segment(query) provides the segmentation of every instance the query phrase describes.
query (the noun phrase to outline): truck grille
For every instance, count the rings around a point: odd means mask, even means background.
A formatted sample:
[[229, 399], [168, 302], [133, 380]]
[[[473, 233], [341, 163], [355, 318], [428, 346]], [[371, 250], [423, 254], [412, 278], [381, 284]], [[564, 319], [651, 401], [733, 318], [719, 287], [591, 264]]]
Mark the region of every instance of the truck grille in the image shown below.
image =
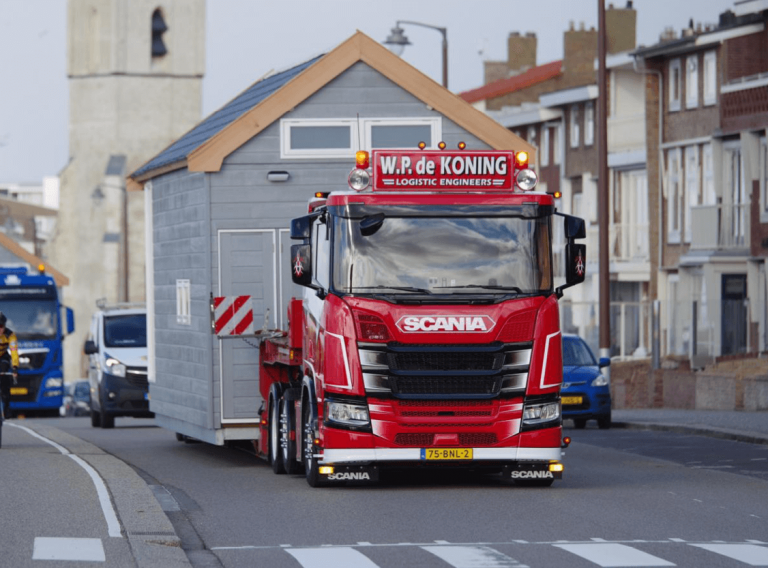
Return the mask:
[[[434, 441], [434, 434], [430, 433], [400, 433], [395, 435], [395, 442], [397, 445], [406, 446], [427, 447], [432, 445]], [[496, 444], [498, 441], [496, 434], [490, 433], [468, 433], [458, 433], [459, 446], [490, 446]]]
[[21, 395], [12, 395], [10, 399], [13, 402], [33, 402], [37, 401], [38, 393], [43, 379], [43, 375], [25, 375], [19, 374], [18, 377], [17, 384], [12, 386], [19, 387], [27, 387], [27, 394]]
[[531, 343], [508, 344], [499, 343], [458, 345], [452, 344], [407, 344], [393, 342], [386, 344], [358, 343], [366, 392], [372, 395], [390, 394], [396, 398], [405, 399], [419, 399], [494, 398], [503, 393], [524, 392], [526, 386], [532, 348]]
[[128, 367], [126, 370], [126, 379], [128, 383], [134, 386], [140, 386], [138, 387], [148, 386], [147, 369], [144, 367]]
[[45, 349], [44, 351], [27, 352], [19, 351], [19, 368], [32, 370], [42, 368], [48, 355], [49, 350]]

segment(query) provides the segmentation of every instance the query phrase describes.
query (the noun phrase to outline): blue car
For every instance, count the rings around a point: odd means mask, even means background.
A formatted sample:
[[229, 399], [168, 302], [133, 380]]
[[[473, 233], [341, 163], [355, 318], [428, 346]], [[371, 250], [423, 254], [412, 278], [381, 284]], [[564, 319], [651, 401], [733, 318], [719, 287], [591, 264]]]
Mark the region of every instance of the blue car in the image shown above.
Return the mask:
[[601, 369], [610, 365], [610, 358], [601, 358], [598, 363], [586, 342], [576, 335], [563, 335], [563, 386], [561, 392], [562, 414], [563, 419], [569, 419], [573, 420], [575, 428], [580, 429], [584, 428], [588, 420], [595, 419], [600, 429], [609, 429], [611, 424], [611, 397], [608, 379], [602, 374]]

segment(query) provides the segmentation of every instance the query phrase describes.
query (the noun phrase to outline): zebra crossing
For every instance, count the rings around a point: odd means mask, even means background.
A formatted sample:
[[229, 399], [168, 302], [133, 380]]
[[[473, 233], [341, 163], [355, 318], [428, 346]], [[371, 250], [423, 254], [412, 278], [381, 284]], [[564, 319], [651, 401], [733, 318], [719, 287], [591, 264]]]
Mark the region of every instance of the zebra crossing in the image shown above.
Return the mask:
[[[286, 554], [286, 566], [295, 566], [297, 561], [302, 568], [387, 568], [386, 557], [398, 547], [397, 561], [392, 564], [401, 567], [404, 554], [413, 554], [413, 559], [409, 566], [468, 568], [551, 568], [575, 565], [576, 557], [582, 560], [577, 566], [598, 566], [604, 568], [644, 568], [686, 566], [768, 566], [768, 542], [753, 540], [738, 542], [713, 541], [707, 542], [688, 542], [675, 538], [653, 541], [642, 540], [624, 541], [608, 541], [598, 538], [587, 541], [527, 542], [519, 540], [506, 543], [452, 543], [445, 541], [426, 543], [373, 544], [366, 542], [353, 545], [326, 545], [317, 547], [279, 546]], [[276, 546], [242, 546], [238, 547], [211, 547], [212, 551], [218, 555], [266, 551], [275, 552]], [[564, 557], [551, 556], [552, 548], [567, 553]], [[524, 557], [525, 561], [517, 560], [517, 556]], [[687, 561], [689, 554], [696, 557]]]

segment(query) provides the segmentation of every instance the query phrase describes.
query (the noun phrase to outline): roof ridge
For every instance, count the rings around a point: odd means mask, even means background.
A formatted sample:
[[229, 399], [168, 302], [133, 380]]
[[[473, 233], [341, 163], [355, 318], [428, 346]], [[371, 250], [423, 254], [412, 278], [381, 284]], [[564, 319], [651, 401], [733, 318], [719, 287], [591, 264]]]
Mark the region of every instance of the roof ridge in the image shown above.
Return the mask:
[[[480, 87], [459, 93], [460, 97], [470, 103], [515, 91], [515, 90], [532, 85], [550, 78], [555, 75], [560, 73], [562, 69], [563, 60], [561, 59], [529, 68], [522, 73], [494, 81]], [[545, 73], [540, 77], [536, 80], [529, 83], [525, 79], [530, 79], [540, 73]]]

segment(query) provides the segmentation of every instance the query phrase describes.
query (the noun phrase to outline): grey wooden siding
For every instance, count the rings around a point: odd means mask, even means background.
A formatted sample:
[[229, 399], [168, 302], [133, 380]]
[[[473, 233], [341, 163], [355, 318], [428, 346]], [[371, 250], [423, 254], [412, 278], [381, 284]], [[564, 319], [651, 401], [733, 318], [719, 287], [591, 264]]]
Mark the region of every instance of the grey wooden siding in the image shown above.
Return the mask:
[[[153, 252], [154, 258], [156, 382], [150, 385], [151, 411], [205, 428], [211, 428], [211, 342], [209, 307], [210, 282], [209, 247], [209, 206], [205, 175], [182, 170], [164, 175], [153, 180]], [[185, 325], [176, 322], [176, 279], [190, 279], [192, 325]]]

